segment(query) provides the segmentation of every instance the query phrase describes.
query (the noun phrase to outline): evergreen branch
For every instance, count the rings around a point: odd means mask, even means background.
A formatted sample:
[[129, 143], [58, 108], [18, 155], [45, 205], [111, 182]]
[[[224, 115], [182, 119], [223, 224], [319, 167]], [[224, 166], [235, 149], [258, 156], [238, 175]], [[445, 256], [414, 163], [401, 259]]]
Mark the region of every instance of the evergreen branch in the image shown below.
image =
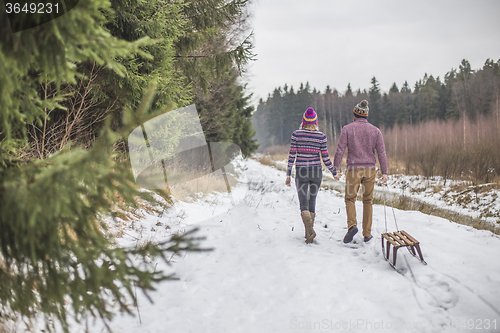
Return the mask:
[[212, 57], [215, 55], [188, 55], [184, 56], [180, 55], [175, 55], [174, 58], [205, 58]]

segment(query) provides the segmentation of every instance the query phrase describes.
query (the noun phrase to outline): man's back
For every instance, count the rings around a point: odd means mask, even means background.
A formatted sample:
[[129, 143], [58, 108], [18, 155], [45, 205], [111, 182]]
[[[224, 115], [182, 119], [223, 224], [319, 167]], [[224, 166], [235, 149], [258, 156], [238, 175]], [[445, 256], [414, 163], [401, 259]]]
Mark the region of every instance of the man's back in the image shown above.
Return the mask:
[[343, 127], [334, 160], [334, 166], [338, 167], [343, 157], [345, 149], [348, 148], [347, 169], [370, 168], [375, 168], [376, 161], [375, 154], [376, 149], [378, 156], [382, 173], [387, 174], [387, 165], [385, 149], [382, 135], [379, 129], [363, 118], [359, 118], [353, 122]]

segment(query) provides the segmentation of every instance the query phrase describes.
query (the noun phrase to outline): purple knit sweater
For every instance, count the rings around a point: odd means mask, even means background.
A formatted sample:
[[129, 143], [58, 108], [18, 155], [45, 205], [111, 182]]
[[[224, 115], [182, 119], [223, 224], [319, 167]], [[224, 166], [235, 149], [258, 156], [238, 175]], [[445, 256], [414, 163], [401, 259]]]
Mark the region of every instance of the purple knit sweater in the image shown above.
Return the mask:
[[327, 138], [325, 134], [319, 131], [316, 131], [304, 129], [300, 129], [292, 132], [287, 171], [287, 176], [291, 175], [293, 165], [295, 162], [296, 168], [321, 168], [321, 161], [322, 159], [325, 165], [333, 175], [337, 174], [330, 159], [327, 148]]
[[363, 118], [359, 118], [353, 122], [343, 127], [339, 140], [333, 163], [338, 170], [346, 148], [348, 149], [347, 164], [347, 169], [370, 168], [375, 168], [376, 161], [375, 154], [376, 149], [382, 174], [387, 174], [387, 162], [385, 148], [383, 138], [379, 129]]

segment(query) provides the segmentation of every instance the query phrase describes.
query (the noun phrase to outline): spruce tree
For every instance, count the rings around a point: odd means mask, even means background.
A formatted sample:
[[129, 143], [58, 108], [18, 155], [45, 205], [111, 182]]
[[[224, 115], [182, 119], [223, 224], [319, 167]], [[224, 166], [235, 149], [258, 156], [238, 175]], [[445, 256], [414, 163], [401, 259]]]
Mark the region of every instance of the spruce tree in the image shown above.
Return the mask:
[[376, 78], [374, 76], [371, 80], [372, 85], [369, 90], [369, 94], [370, 120], [375, 126], [379, 126], [383, 123], [384, 117], [382, 113], [382, 109], [380, 108], [381, 96], [379, 84]]
[[400, 92], [403, 94], [407, 94], [411, 93], [411, 87], [410, 89], [409, 85], [407, 81], [405, 81], [402, 87]]
[[446, 100], [446, 108], [445, 119], [451, 119], [458, 120], [460, 115], [457, 104], [457, 99], [453, 90], [454, 85], [456, 80], [456, 70], [452, 69], [452, 70], [445, 74], [445, 78]]
[[253, 128], [255, 128], [255, 134], [253, 138], [259, 143], [259, 151], [271, 146], [270, 139], [270, 132], [266, 129], [268, 121], [267, 122], [268, 114], [267, 109], [267, 105], [262, 98], [260, 98], [256, 109], [252, 116], [251, 121], [252, 119]]
[[239, 72], [243, 71], [246, 64], [253, 58], [251, 38], [251, 34], [245, 36], [241, 36], [246, 30], [247, 10], [248, 0], [186, 0], [182, 8], [182, 15], [186, 23], [184, 34], [175, 42], [176, 56], [178, 60], [178, 65], [186, 76], [189, 82], [204, 90], [208, 89], [210, 81], [231, 70], [235, 65]]
[[418, 121], [434, 120], [438, 118], [440, 105], [439, 101], [440, 82], [431, 75], [429, 77], [426, 73], [423, 80], [419, 90], [415, 95], [416, 111], [418, 115]]
[[182, 73], [176, 66], [175, 56], [177, 52], [176, 44], [186, 32], [188, 22], [182, 12], [184, 6], [182, 2], [162, 2], [139, 0], [126, 1], [120, 0], [111, 0], [111, 6], [115, 13], [106, 25], [112, 35], [122, 40], [135, 41], [146, 38], [156, 41], [145, 46], [146, 55], [122, 59], [121, 62], [127, 70], [127, 76], [118, 76], [112, 72], [107, 72], [101, 82], [101, 86], [108, 95], [108, 99], [112, 101], [117, 100], [120, 105], [130, 108], [136, 108], [145, 92], [152, 83], [156, 84], [158, 91], [154, 99], [153, 107], [158, 108], [167, 107], [171, 109], [189, 104], [193, 98], [193, 92], [189, 87]]
[[[137, 0], [128, 1], [112, 0], [111, 7], [114, 11], [114, 15], [106, 15], [109, 20], [105, 25], [111, 34], [121, 40], [131, 41], [148, 40], [142, 47], [143, 52], [132, 57], [119, 57], [118, 62], [126, 70], [127, 76], [119, 75], [114, 71], [92, 63], [83, 63], [78, 65], [78, 72], [84, 75], [94, 71], [98, 74], [83, 83], [84, 89], [65, 85], [64, 90], [76, 96], [86, 96], [81, 100], [85, 113], [79, 112], [79, 119], [73, 116], [74, 112], [69, 112], [63, 109], [47, 109], [45, 113], [50, 113], [50, 119], [46, 118], [41, 126], [33, 125], [30, 134], [32, 144], [47, 146], [47, 137], [54, 141], [53, 131], [66, 123], [74, 124], [71, 128], [90, 128], [83, 139], [74, 131], [67, 135], [58, 135], [62, 138], [69, 137], [88, 146], [93, 138], [98, 137], [104, 114], [111, 114], [113, 118], [113, 128], [118, 128], [122, 120], [122, 109], [127, 108], [135, 109], [140, 102], [141, 97], [152, 83], [156, 83], [157, 89], [152, 106], [156, 108], [174, 109], [200, 100], [204, 100], [236, 110], [236, 100], [231, 98], [229, 93], [227, 101], [210, 100], [214, 86], [221, 86], [219, 82], [226, 82], [227, 88], [237, 90], [239, 85], [237, 80], [228, 81], [236, 71], [239, 75], [243, 70], [243, 63], [249, 60], [247, 54], [234, 58], [235, 51], [240, 46], [231, 44], [229, 40], [237, 40], [244, 33], [235, 28], [244, 25], [246, 16], [245, 1], [236, 1], [231, 5], [220, 7], [221, 2], [211, 2], [215, 7], [207, 6], [207, 3], [194, 1], [156, 2]], [[231, 132], [247, 121], [240, 117], [240, 122], [225, 122], [224, 130]], [[62, 107], [71, 110], [72, 106], [81, 102], [68, 99], [61, 102]], [[47, 154], [64, 145], [60, 144], [52, 144], [52, 149], [43, 152]], [[249, 145], [251, 138], [237, 137], [242, 141], [246, 141]], [[245, 45], [247, 51], [251, 48], [251, 44], [246, 40]], [[196, 62], [195, 69], [191, 68], [193, 58]], [[50, 86], [45, 85], [42, 90], [50, 90]], [[213, 138], [214, 133], [208, 131], [207, 135]], [[198, 11], [196, 15], [192, 13], [194, 6]], [[251, 128], [248, 128], [247, 135], [251, 134]], [[247, 147], [255, 148], [255, 143]], [[122, 152], [127, 148], [122, 144]], [[209, 119], [215, 118], [208, 114]]]
[[235, 68], [231, 71], [221, 75], [220, 79], [213, 82], [206, 92], [198, 90], [194, 99], [206, 138], [210, 142], [232, 142], [240, 146], [243, 156], [248, 156], [256, 150], [258, 146], [253, 138], [254, 132], [251, 120], [251, 116], [254, 109], [249, 103], [250, 95], [246, 95], [245, 87], [237, 83], [238, 74]]
[[[300, 111], [297, 107], [297, 96], [292, 85], [289, 90], [285, 90], [283, 96], [284, 101], [283, 102], [283, 107], [285, 111], [287, 116], [284, 120], [284, 128], [286, 129], [285, 136], [285, 140], [290, 138], [291, 134], [297, 129], [298, 129], [301, 122], [301, 116]], [[289, 144], [289, 142], [284, 142], [285, 146]]]
[[[165, 111], [148, 112], [155, 97], [153, 88], [145, 91], [146, 97], [134, 112], [130, 110], [123, 113], [122, 127], [114, 131], [111, 127], [110, 117], [104, 124], [98, 140], [87, 150], [72, 143], [43, 159], [26, 159], [30, 148], [27, 127], [34, 125], [43, 126], [51, 110], [64, 109], [64, 101], [70, 97], [60, 93], [64, 86], [74, 85], [80, 76], [79, 66], [93, 62], [119, 75], [127, 76], [127, 67], [119, 61], [138, 57], [150, 59], [151, 55], [143, 50], [152, 43], [146, 38], [130, 42], [112, 36], [104, 27], [113, 13], [109, 2], [104, 0], [86, 0], [61, 17], [40, 26], [14, 34], [10, 33], [4, 17], [0, 17], [0, 122], [0, 258], [0, 299], [3, 306], [29, 320], [36, 313], [44, 315], [47, 330], [51, 330], [50, 320], [54, 319], [60, 322], [65, 332], [69, 332], [68, 315], [79, 321], [90, 315], [102, 318], [106, 324], [118, 310], [130, 312], [130, 300], [135, 301], [135, 286], [146, 293], [154, 288], [154, 284], [172, 277], [154, 269], [152, 261], [132, 260], [150, 258], [156, 260], [180, 251], [198, 249], [198, 239], [192, 234], [177, 236], [159, 244], [149, 243], [133, 248], [120, 248], [107, 231], [106, 217], [118, 217], [120, 213], [135, 208], [139, 200], [166, 208], [169, 204], [168, 197], [161, 193], [166, 200], [138, 189], [127, 164], [119, 162], [119, 155], [112, 149], [114, 143], [127, 136], [131, 130], [147, 119]], [[40, 93], [40, 86], [52, 86], [57, 93], [48, 98]], [[180, 91], [180, 86], [172, 85], [172, 92]]]
[[351, 85], [349, 82], [347, 88], [345, 95], [345, 96], [349, 98], [352, 97], [353, 97], [353, 93], [352, 90]]

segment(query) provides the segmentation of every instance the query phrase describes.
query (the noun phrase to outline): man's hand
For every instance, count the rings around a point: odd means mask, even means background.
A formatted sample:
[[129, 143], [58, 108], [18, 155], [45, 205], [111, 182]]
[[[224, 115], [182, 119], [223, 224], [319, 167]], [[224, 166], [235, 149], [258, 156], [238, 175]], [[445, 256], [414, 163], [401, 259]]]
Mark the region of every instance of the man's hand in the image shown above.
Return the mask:
[[341, 175], [338, 171], [335, 177], [334, 175], [334, 179], [338, 181], [340, 179]]
[[290, 187], [291, 185], [291, 177], [289, 176], [287, 176], [285, 183], [286, 186]]
[[388, 175], [387, 174], [383, 174], [382, 176], [382, 180], [384, 184], [387, 184], [388, 179]]

